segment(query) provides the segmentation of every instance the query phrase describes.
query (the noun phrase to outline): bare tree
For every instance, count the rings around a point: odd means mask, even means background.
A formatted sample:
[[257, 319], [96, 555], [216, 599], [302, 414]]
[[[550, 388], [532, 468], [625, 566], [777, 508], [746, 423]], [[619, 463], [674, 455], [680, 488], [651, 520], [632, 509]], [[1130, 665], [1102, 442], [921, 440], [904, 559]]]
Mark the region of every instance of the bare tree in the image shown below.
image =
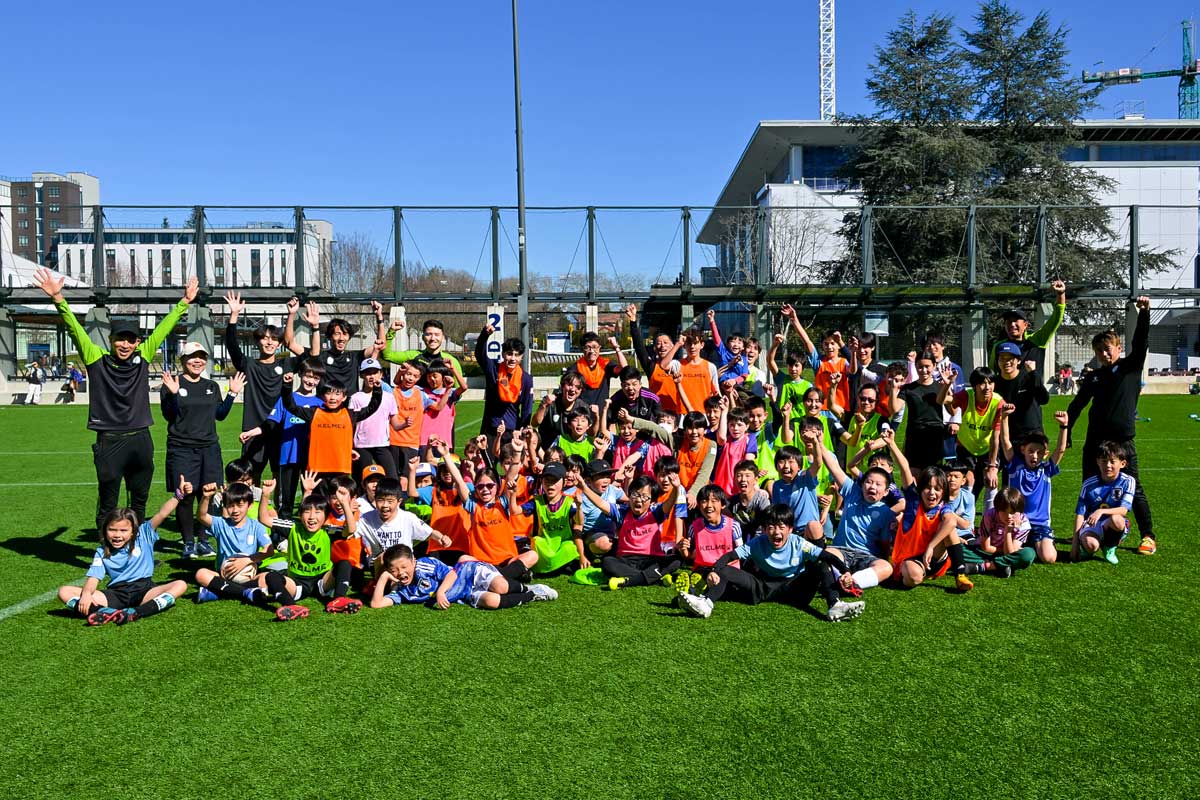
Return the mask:
[[762, 252], [766, 248], [768, 281], [780, 284], [800, 284], [818, 282], [818, 265], [834, 257], [834, 250], [841, 244], [836, 239], [835, 218], [840, 219], [840, 211], [831, 208], [827, 214], [818, 209], [782, 207], [758, 209], [741, 209], [724, 221], [719, 243], [727, 255], [720, 265], [722, 281], [729, 284], [754, 284]]

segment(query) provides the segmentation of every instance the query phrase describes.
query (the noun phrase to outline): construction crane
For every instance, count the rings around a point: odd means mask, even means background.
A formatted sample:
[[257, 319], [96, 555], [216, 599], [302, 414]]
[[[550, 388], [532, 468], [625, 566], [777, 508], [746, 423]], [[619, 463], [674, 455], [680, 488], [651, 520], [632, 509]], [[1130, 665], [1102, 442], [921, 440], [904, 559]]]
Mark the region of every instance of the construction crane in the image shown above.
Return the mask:
[[1183, 55], [1181, 68], [1177, 69], [1143, 72], [1140, 68], [1125, 68], [1114, 70], [1095, 72], [1083, 71], [1082, 80], [1086, 83], [1099, 83], [1106, 86], [1139, 83], [1145, 79], [1179, 76], [1178, 97], [1178, 118], [1183, 119], [1200, 119], [1200, 88], [1197, 84], [1197, 77], [1200, 72], [1200, 61], [1196, 61], [1193, 49], [1195, 30], [1195, 22], [1184, 20], [1182, 24], [1183, 32]]
[[819, 0], [819, 84], [820, 120], [825, 121], [833, 121], [836, 115], [835, 66], [835, 29], [834, 0]]

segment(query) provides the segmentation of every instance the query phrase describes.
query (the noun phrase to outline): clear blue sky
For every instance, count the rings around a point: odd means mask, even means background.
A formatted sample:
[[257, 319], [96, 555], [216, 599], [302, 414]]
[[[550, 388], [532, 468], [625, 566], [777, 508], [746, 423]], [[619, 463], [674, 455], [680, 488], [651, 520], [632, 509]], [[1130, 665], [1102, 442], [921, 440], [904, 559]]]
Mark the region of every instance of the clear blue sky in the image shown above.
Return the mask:
[[[4, 21], [10, 93], [5, 124], [0, 129], [0, 174], [21, 175], [34, 170], [83, 170], [101, 177], [104, 203], [393, 204], [513, 204], [515, 200], [510, 16], [508, 2], [361, 3], [211, 3], [9, 4]], [[773, 0], [744, 3], [669, 0], [593, 3], [523, 0], [520, 7], [527, 194], [529, 204], [710, 204], [715, 199], [759, 119], [808, 119], [817, 117], [817, 3]], [[1125, 66], [1141, 61], [1143, 68], [1175, 67], [1180, 61], [1179, 19], [1196, 14], [1188, 5], [1160, 2], [1122, 4], [1059, 0], [1051, 16], [1069, 27], [1074, 69]], [[850, 113], [868, 111], [862, 86], [873, 49], [909, 4], [838, 0], [838, 109]], [[1109, 117], [1118, 99], [1145, 99], [1150, 117], [1175, 117], [1175, 81], [1166, 79], [1106, 92], [1094, 117]], [[969, 25], [974, 4], [921, 2], [910, 6], [921, 14], [941, 8]], [[473, 220], [461, 233], [473, 260], [482, 234]], [[1014, 5], [1030, 14], [1052, 4], [1020, 1]], [[576, 220], [559, 237], [575, 242]], [[662, 226], [662, 250], [670, 239], [670, 225]]]

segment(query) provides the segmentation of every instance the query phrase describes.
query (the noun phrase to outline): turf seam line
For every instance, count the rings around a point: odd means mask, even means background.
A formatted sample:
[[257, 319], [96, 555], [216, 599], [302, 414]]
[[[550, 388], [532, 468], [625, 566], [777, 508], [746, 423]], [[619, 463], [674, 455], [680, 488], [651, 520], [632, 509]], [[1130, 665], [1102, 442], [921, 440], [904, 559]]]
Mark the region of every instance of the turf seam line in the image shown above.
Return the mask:
[[[19, 602], [4, 608], [0, 610], [0, 622], [25, 611], [35, 607], [53, 598], [57, 595], [57, 589], [55, 589]], [[81, 586], [85, 580], [77, 580], [67, 585], [77, 586]]]

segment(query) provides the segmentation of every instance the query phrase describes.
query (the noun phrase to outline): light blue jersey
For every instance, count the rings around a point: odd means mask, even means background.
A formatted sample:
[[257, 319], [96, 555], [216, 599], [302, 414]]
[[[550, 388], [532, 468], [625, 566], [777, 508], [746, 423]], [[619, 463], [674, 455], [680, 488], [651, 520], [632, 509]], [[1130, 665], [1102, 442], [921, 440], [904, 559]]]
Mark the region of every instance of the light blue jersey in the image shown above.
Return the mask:
[[152, 577], [154, 569], [153, 548], [159, 537], [149, 521], [145, 521], [138, 529], [131, 546], [127, 546], [106, 556], [103, 545], [97, 548], [86, 574], [90, 578], [103, 579], [107, 574], [110, 584], [123, 583]]
[[[583, 516], [583, 531], [585, 535], [598, 534], [606, 534], [611, 536], [616, 531], [616, 523], [613, 518], [605, 514], [581, 492], [579, 498]], [[611, 483], [600, 496], [614, 509], [624, 493], [617, 484]]]
[[964, 485], [960, 490], [958, 496], [947, 500], [945, 508], [956, 515], [963, 521], [957, 531], [959, 536], [967, 541], [976, 539], [974, 524], [976, 509], [976, 496]]
[[788, 505], [792, 510], [794, 518], [793, 526], [796, 531], [803, 531], [808, 522], [819, 520], [819, 511], [816, 492], [819, 480], [806, 472], [801, 472], [790, 484], [780, 479], [773, 484], [771, 500], [773, 504]]
[[844, 505], [843, 512], [832, 546], [876, 554], [884, 553], [896, 520], [895, 512], [881, 500], [874, 503], [868, 503], [859, 484], [852, 480], [846, 480], [840, 490]]
[[775, 549], [769, 537], [764, 534], [759, 534], [734, 550], [743, 563], [752, 559], [761, 573], [770, 578], [792, 578], [803, 568], [806, 563], [816, 561], [824, 550], [801, 536], [791, 535], [779, 549]]
[[269, 545], [271, 541], [269, 532], [259, 521], [248, 518], [244, 520], [241, 526], [234, 527], [224, 517], [213, 516], [210, 531], [217, 541], [217, 568], [218, 572], [227, 559], [234, 557], [250, 557]]

